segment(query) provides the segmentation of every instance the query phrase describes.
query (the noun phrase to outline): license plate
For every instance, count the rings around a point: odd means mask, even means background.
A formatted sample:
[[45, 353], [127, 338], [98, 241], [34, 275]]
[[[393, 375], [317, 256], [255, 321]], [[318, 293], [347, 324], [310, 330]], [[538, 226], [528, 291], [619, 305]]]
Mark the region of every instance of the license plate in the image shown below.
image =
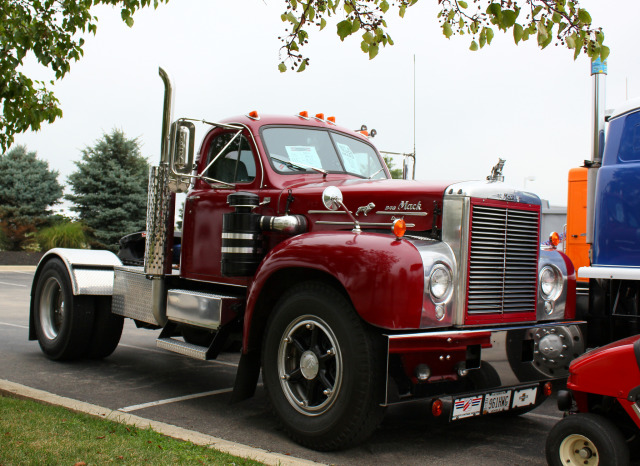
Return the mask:
[[508, 390], [506, 391], [498, 392], [485, 395], [484, 399], [483, 410], [483, 414], [489, 414], [504, 411], [510, 410], [510, 405], [512, 393], [512, 390]]
[[451, 415], [451, 421], [455, 420], [477, 416], [501, 412], [526, 407], [535, 404], [538, 387], [536, 386], [521, 388], [513, 388], [500, 391], [457, 398], [453, 399], [453, 409]]
[[470, 417], [476, 416], [481, 414], [482, 403], [483, 399], [483, 395], [474, 396], [456, 399], [454, 401], [452, 416], [452, 420], [455, 420]]

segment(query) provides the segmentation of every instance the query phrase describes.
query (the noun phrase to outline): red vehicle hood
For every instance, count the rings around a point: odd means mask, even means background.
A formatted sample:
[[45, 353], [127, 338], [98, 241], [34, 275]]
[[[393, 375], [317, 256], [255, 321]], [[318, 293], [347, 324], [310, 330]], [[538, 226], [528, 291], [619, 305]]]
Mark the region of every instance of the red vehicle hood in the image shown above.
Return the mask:
[[[442, 201], [445, 189], [455, 182], [437, 181], [389, 180], [348, 180], [328, 181], [293, 185], [283, 191], [278, 205], [281, 209], [288, 196], [289, 188], [295, 200], [290, 204], [290, 213], [305, 215], [310, 221], [311, 229], [350, 229], [353, 224], [343, 209], [328, 211], [322, 201], [322, 193], [328, 186], [337, 186], [343, 194], [343, 202], [361, 224], [363, 230], [370, 229], [385, 229], [394, 219], [403, 218], [407, 224], [408, 230], [421, 231], [429, 230], [433, 227], [434, 209], [442, 210]], [[436, 225], [440, 227], [441, 213], [436, 214]]]

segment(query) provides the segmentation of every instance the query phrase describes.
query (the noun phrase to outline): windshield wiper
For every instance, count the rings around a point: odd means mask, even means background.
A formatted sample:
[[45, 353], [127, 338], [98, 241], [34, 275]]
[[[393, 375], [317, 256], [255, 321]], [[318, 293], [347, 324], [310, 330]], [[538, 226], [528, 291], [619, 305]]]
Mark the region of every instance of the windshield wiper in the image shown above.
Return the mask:
[[371, 179], [378, 174], [384, 170], [384, 167], [380, 169], [367, 178], [367, 179]]
[[323, 169], [303, 164], [299, 163], [292, 163], [294, 162], [284, 160], [274, 156], [271, 156], [271, 158], [282, 163], [286, 166], [290, 168], [296, 168], [304, 170], [309, 169], [311, 169], [323, 174], [325, 177], [328, 173], [329, 172]]

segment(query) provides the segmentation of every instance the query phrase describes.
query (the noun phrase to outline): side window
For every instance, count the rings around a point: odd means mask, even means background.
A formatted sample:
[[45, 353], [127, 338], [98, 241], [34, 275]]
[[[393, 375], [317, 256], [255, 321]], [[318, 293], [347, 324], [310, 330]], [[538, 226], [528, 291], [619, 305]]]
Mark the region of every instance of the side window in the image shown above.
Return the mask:
[[[208, 152], [205, 166], [207, 166], [217, 157], [216, 162], [206, 171], [205, 177], [229, 183], [248, 183], [254, 181], [256, 174], [256, 167], [253, 153], [245, 137], [241, 135], [226, 147], [236, 133], [222, 133], [215, 137], [211, 142]], [[224, 149], [223, 153], [219, 153]]]
[[624, 128], [620, 144], [619, 153], [619, 157], [622, 162], [636, 162], [640, 161], [640, 113], [634, 113], [627, 116], [625, 120]]

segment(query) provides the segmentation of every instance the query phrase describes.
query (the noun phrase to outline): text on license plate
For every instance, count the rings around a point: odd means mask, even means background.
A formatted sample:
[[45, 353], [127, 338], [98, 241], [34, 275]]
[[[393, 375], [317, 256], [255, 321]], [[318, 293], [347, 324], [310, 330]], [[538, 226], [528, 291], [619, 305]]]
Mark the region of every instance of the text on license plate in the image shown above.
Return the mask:
[[516, 390], [511, 389], [482, 395], [477, 395], [460, 398], [455, 399], [453, 404], [452, 419], [453, 420], [476, 416], [483, 414], [489, 414], [528, 406], [535, 403], [537, 392], [537, 387], [530, 387]]

